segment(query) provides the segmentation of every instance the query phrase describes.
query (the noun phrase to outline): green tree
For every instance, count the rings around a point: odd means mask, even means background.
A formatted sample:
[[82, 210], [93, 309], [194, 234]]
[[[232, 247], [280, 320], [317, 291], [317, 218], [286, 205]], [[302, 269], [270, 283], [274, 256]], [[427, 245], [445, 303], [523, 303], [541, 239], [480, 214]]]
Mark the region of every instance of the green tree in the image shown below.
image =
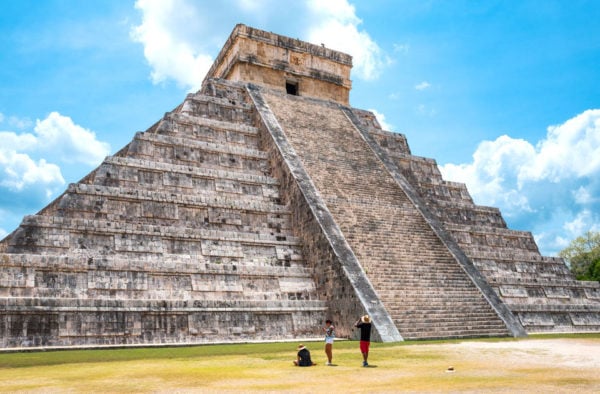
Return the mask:
[[569, 246], [560, 252], [559, 256], [566, 260], [569, 265], [571, 271], [578, 280], [596, 280], [600, 281], [600, 232], [592, 232], [590, 231], [572, 241]]

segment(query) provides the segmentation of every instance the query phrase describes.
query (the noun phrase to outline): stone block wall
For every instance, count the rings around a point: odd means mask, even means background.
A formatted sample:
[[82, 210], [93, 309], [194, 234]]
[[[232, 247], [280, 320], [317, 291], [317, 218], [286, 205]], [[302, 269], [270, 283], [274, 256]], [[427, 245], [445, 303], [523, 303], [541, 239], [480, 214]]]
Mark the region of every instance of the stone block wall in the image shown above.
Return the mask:
[[137, 133], [131, 143], [103, 163], [79, 183], [70, 185], [64, 194], [36, 215], [26, 217], [18, 229], [2, 242], [4, 252], [0, 257], [0, 347], [54, 346], [159, 343], [194, 343], [303, 338], [317, 335], [327, 312], [304, 256], [301, 240], [292, 233], [290, 208], [281, 203], [279, 181], [272, 177], [268, 154], [260, 148], [254, 113], [242, 87], [223, 82], [205, 84], [203, 93], [188, 96], [185, 102], [144, 133]]

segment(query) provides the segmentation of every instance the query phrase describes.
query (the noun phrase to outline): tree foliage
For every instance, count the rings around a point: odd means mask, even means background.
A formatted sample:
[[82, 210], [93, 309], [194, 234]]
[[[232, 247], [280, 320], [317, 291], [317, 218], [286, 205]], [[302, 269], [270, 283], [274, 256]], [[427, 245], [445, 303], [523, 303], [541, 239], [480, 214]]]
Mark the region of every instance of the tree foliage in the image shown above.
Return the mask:
[[592, 232], [590, 231], [572, 241], [567, 248], [563, 249], [558, 255], [565, 259], [569, 265], [571, 271], [578, 280], [596, 280], [600, 281], [600, 232]]

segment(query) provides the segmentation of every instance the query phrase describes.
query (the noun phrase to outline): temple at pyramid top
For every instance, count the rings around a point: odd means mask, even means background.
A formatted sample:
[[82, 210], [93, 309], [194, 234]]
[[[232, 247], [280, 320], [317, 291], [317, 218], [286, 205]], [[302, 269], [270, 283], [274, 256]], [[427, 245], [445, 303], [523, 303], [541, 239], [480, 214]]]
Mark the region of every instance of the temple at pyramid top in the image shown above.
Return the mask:
[[249, 82], [295, 95], [325, 99], [348, 105], [351, 86], [350, 74], [352, 66], [352, 59], [350, 55], [321, 46], [250, 27], [239, 23], [233, 30], [209, 71], [205, 80], [216, 78]]

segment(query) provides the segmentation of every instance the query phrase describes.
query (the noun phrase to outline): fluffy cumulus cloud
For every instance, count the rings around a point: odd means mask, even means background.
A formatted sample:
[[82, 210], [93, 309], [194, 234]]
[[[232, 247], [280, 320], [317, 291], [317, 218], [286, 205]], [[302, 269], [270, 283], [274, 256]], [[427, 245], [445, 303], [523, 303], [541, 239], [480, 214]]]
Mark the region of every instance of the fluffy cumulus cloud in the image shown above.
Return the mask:
[[186, 0], [137, 0], [135, 6], [141, 13], [141, 23], [131, 29], [131, 39], [143, 45], [145, 57], [151, 69], [151, 77], [154, 84], [173, 80], [180, 86], [191, 91], [197, 90], [233, 26], [241, 20], [250, 25], [260, 27], [267, 24], [280, 33], [346, 52], [353, 56], [353, 71], [356, 76], [367, 80], [376, 78], [391, 61], [361, 25], [362, 21], [356, 14], [355, 8], [346, 0], [319, 1], [313, 0], [286, 3], [285, 8], [276, 0], [228, 0], [211, 3]]
[[[0, 203], [5, 207], [33, 207], [46, 202], [64, 187], [65, 182], [59, 166], [60, 163], [74, 163], [92, 167], [99, 164], [104, 157], [109, 153], [110, 148], [108, 144], [98, 141], [94, 133], [77, 125], [68, 117], [53, 112], [42, 120], [37, 120], [32, 133], [19, 133], [12, 131], [0, 131], [0, 193]], [[4, 211], [1, 216], [8, 216], [9, 212]], [[0, 121], [0, 127], [4, 123]]]
[[94, 132], [75, 124], [70, 117], [63, 116], [56, 112], [52, 112], [45, 120], [36, 120], [36, 125], [34, 129], [36, 133], [37, 148], [43, 151], [50, 152], [59, 157], [63, 161], [67, 163], [81, 163], [89, 165], [90, 167], [98, 164], [110, 153], [110, 147], [108, 143], [97, 140]]
[[600, 110], [587, 110], [562, 124], [548, 127], [546, 137], [534, 145], [527, 141], [504, 135], [493, 141], [483, 141], [473, 155], [473, 162], [464, 164], [447, 164], [440, 167], [445, 179], [466, 183], [476, 203], [500, 207], [512, 228], [532, 230], [542, 250], [549, 254], [554, 254], [567, 245], [570, 240], [589, 230], [598, 231], [600, 220]]
[[170, 79], [174, 80], [181, 86], [192, 89], [198, 89], [212, 62], [212, 56], [205, 52], [210, 49], [202, 45], [204, 36], [197, 36], [198, 31], [194, 26], [203, 21], [199, 14], [200, 9], [191, 2], [180, 0], [138, 0], [134, 6], [142, 12], [142, 23], [132, 30], [132, 39], [143, 44], [145, 57], [152, 68], [151, 76], [154, 83], [159, 83]]

